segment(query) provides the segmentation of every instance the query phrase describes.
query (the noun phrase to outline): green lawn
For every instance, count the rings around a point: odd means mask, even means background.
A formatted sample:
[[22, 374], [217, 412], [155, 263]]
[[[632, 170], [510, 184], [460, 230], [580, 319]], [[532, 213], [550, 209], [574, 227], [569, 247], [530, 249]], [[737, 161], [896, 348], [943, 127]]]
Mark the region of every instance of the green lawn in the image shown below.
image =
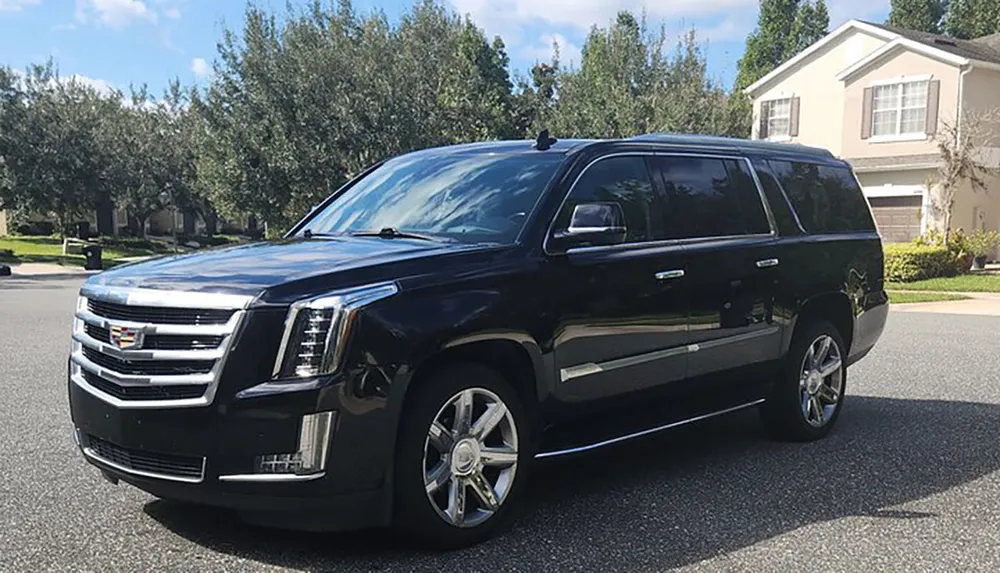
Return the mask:
[[941, 292], [1000, 292], [1000, 276], [984, 274], [970, 274], [955, 277], [931, 279], [907, 283], [890, 282], [886, 284], [886, 290], [936, 291]]
[[938, 302], [962, 300], [967, 300], [970, 298], [962, 295], [937, 293], [929, 292], [914, 293], [906, 292], [897, 292], [889, 291], [889, 299], [891, 304], [927, 303], [932, 302]]
[[[60, 264], [66, 266], [83, 266], [85, 258], [81, 255], [62, 255], [62, 240], [55, 237], [18, 237], [2, 236], [0, 240], [0, 251], [12, 250], [14, 254], [13, 260], [0, 252], [0, 261], [15, 262], [44, 262]], [[125, 247], [117, 248], [104, 248], [102, 252], [102, 258], [105, 268], [118, 264], [123, 257], [144, 256], [154, 254], [153, 250]]]

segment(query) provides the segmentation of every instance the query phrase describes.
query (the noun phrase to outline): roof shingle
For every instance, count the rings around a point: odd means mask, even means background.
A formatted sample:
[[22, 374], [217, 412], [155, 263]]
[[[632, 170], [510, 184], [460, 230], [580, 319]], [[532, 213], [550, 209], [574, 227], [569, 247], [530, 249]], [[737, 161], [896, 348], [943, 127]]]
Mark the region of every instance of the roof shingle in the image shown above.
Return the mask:
[[869, 22], [864, 23], [880, 28], [916, 42], [965, 58], [984, 62], [1000, 64], [1000, 34], [993, 36], [988, 36], [974, 40], [962, 40], [940, 35], [910, 30], [888, 25]]

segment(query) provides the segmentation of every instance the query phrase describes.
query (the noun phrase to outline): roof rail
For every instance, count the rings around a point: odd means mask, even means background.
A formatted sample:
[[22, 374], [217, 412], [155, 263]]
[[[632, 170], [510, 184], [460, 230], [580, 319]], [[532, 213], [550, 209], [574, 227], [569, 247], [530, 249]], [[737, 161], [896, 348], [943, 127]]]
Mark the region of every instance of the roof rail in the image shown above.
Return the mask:
[[628, 138], [628, 140], [684, 146], [696, 145], [700, 146], [746, 150], [756, 150], [781, 151], [811, 155], [827, 158], [836, 158], [829, 150], [821, 148], [789, 143], [783, 143], [716, 136], [685, 134], [657, 133], [651, 133]]

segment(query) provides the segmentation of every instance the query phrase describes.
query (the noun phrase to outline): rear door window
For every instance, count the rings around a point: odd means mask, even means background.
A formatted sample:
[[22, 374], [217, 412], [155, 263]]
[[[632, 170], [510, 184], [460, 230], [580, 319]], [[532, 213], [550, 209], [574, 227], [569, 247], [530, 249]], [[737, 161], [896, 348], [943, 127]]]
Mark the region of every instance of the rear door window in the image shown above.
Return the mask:
[[805, 231], [811, 234], [842, 233], [875, 231], [875, 226], [868, 203], [849, 168], [808, 163], [770, 160], [769, 164], [783, 188]]
[[742, 160], [692, 156], [656, 156], [651, 161], [663, 183], [666, 206], [666, 230], [668, 238], [676, 239], [720, 237], [770, 233], [770, 227], [763, 204], [751, 175]]

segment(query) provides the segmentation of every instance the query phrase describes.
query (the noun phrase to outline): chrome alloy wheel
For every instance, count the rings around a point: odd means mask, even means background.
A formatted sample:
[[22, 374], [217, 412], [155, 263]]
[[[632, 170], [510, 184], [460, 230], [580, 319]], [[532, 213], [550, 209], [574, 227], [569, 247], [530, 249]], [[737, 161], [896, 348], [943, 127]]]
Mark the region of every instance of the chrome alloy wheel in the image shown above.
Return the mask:
[[836, 341], [828, 335], [821, 335], [810, 345], [802, 364], [800, 372], [800, 394], [802, 414], [807, 423], [814, 427], [819, 428], [827, 424], [837, 409], [843, 387], [843, 375], [841, 351]]
[[453, 526], [472, 527], [482, 523], [495, 514], [511, 491], [517, 467], [518, 453], [518, 435], [512, 414], [499, 396], [484, 388], [470, 388], [461, 391], [448, 400], [435, 417], [428, 431], [424, 449], [424, 480], [427, 496], [438, 515]]

